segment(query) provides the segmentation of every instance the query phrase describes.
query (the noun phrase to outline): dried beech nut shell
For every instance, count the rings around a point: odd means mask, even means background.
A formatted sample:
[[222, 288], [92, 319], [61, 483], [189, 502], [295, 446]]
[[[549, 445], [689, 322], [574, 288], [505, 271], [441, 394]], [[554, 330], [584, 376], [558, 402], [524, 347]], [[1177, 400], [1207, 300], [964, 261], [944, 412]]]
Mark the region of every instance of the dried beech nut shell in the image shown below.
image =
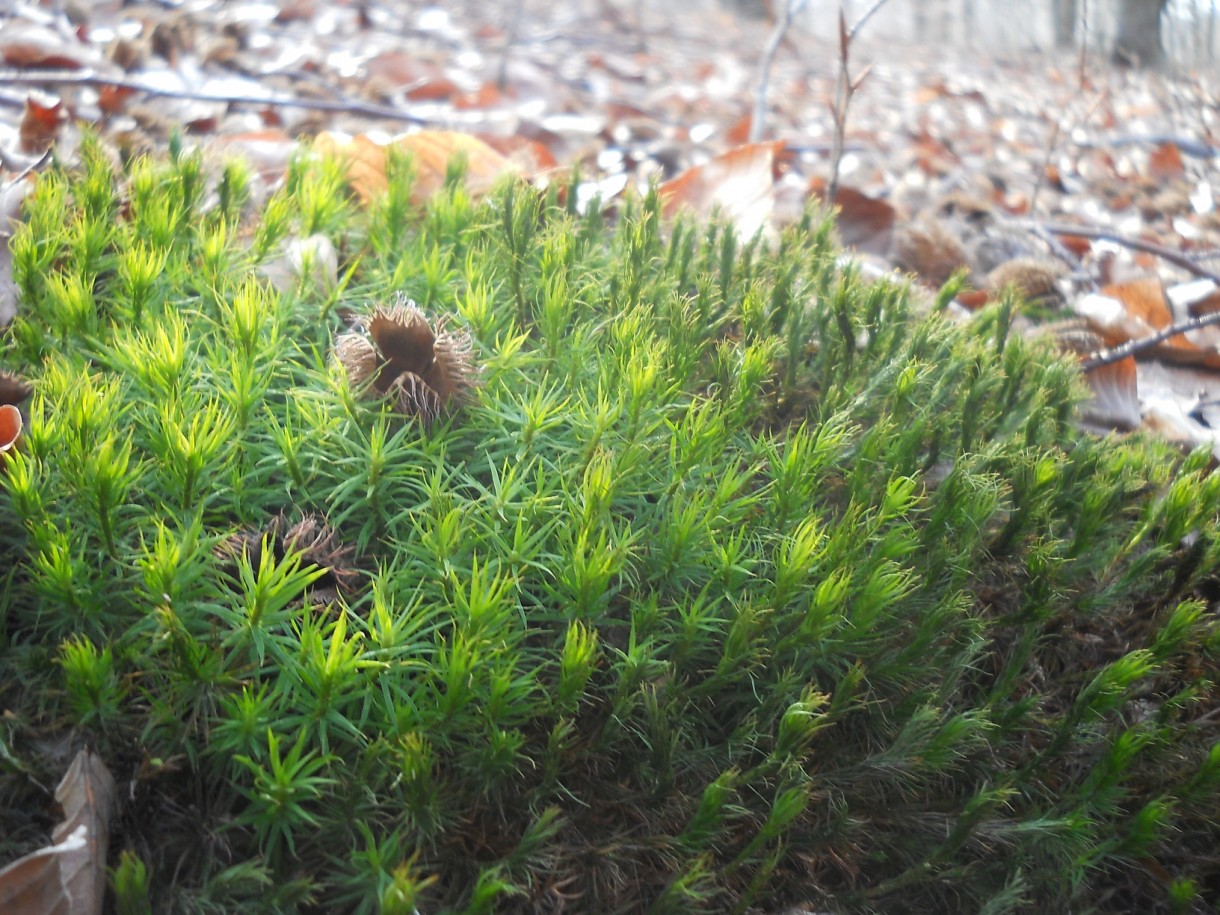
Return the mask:
[[335, 356], [343, 364], [352, 386], [362, 386], [372, 380], [365, 393], [387, 396], [398, 411], [428, 424], [461, 407], [477, 385], [479, 372], [473, 361], [472, 342], [468, 333], [447, 330], [443, 319], [433, 324], [413, 302], [401, 297], [391, 306], [378, 306], [368, 323], [370, 340], [359, 334], [344, 334], [335, 341]]
[[987, 287], [997, 293], [1009, 285], [1014, 286], [1022, 297], [1027, 300], [1058, 300], [1060, 296], [1057, 283], [1063, 272], [1057, 263], [1033, 258], [1018, 258], [1006, 262], [990, 272], [986, 280]]
[[28, 398], [34, 391], [31, 384], [21, 377], [8, 371], [0, 370], [0, 404], [7, 405], [14, 405], [19, 404]]
[[315, 514], [307, 514], [293, 524], [285, 514], [279, 514], [271, 518], [261, 529], [249, 528], [237, 532], [218, 545], [215, 552], [218, 558], [228, 563], [233, 563], [244, 554], [252, 566], [257, 567], [262, 560], [262, 548], [265, 541], [278, 562], [289, 551], [300, 553], [304, 562], [326, 570], [328, 574], [313, 586], [314, 590], [332, 588], [338, 592], [353, 592], [360, 572], [352, 565], [353, 548], [341, 542], [336, 532], [323, 517]]
[[895, 232], [891, 258], [900, 269], [914, 273], [926, 281], [939, 286], [947, 282], [955, 271], [969, 266], [969, 258], [961, 241], [941, 222], [934, 220], [923, 220], [902, 225]]
[[353, 388], [362, 388], [375, 376], [380, 361], [376, 349], [368, 339], [358, 333], [347, 333], [339, 336], [335, 341], [334, 354], [345, 370], [350, 384]]

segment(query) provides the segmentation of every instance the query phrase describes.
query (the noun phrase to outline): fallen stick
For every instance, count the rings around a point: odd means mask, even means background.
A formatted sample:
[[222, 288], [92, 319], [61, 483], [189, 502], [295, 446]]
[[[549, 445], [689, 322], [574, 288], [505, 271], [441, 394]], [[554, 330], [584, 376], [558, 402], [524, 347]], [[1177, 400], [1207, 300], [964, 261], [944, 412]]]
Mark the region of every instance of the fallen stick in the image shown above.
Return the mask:
[[1127, 236], [1111, 230], [1065, 224], [1045, 223], [1036, 223], [1042, 228], [1055, 235], [1072, 235], [1090, 239], [1109, 240], [1128, 248], [1152, 254], [1189, 272], [1196, 276], [1220, 283], [1220, 273], [1204, 267], [1180, 252], [1158, 244]]
[[1189, 319], [1162, 329], [1154, 334], [1107, 349], [1096, 351], [1081, 361], [1082, 369], [1086, 372], [1120, 361], [1141, 351], [1151, 348], [1172, 337], [1220, 323], [1220, 312], [1215, 312]]
[[60, 86], [92, 86], [125, 89], [152, 96], [218, 103], [278, 107], [295, 107], [309, 110], [348, 113], [418, 124], [430, 123], [429, 119], [400, 109], [354, 101], [340, 101], [300, 98], [288, 96], [249, 96], [201, 93], [188, 90], [157, 87], [138, 81], [100, 75], [89, 71], [75, 72], [63, 71], [30, 72], [0, 70], [0, 85], [27, 86], [51, 85]]

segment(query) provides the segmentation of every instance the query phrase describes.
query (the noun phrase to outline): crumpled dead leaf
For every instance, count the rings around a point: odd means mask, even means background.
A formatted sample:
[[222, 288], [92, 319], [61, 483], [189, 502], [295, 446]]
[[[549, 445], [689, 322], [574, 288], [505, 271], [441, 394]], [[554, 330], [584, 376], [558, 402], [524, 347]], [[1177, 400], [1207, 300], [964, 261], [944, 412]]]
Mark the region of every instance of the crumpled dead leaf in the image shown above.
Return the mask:
[[314, 149], [321, 154], [334, 156], [345, 164], [349, 183], [363, 202], [367, 204], [386, 192], [388, 185], [386, 174], [388, 151], [392, 147], [409, 155], [414, 162], [414, 178], [411, 189], [411, 203], [421, 206], [442, 187], [450, 161], [459, 156], [466, 158], [466, 185], [473, 194], [485, 193], [503, 174], [523, 171], [514, 161], [498, 152], [478, 137], [453, 131], [428, 130], [397, 136], [382, 144], [363, 133], [352, 136], [327, 131], [318, 135], [314, 142]]
[[[840, 186], [836, 191], [832, 205], [837, 208], [836, 225], [843, 246], [867, 253], [883, 256], [887, 254], [891, 247], [897, 213], [894, 207], [885, 200], [867, 195], [857, 189], [847, 186]], [[809, 185], [809, 193], [825, 201], [826, 181], [816, 177]]]
[[52, 832], [53, 844], [25, 856], [0, 871], [0, 910], [8, 915], [101, 915], [105, 893], [109, 823], [116, 795], [116, 787], [112, 776], [100, 758], [89, 750], [80, 750], [55, 791], [55, 797], [63, 809], [64, 819]]
[[750, 239], [768, 224], [775, 205], [775, 159], [784, 146], [783, 141], [770, 141], [736, 147], [702, 164], [693, 167], [660, 186], [663, 217], [673, 218], [684, 209], [691, 210], [700, 219], [706, 219], [718, 212], [733, 224], [740, 238]]
[[[1074, 309], [1089, 321], [1091, 327], [1104, 338], [1107, 346], [1114, 346], [1149, 336], [1174, 324], [1175, 316], [1162, 282], [1154, 277], [1144, 277], [1120, 283], [1106, 285], [1096, 294], [1085, 296], [1075, 303]], [[1173, 362], [1198, 365], [1220, 370], [1220, 351], [1215, 346], [1202, 344], [1191, 334], [1180, 334], [1160, 343], [1148, 351], [1152, 355]]]
[[333, 243], [324, 235], [316, 234], [303, 238], [294, 237], [286, 241], [277, 255], [260, 266], [258, 271], [278, 292], [287, 293], [302, 279], [308, 269], [310, 279], [327, 294], [333, 290], [338, 281], [338, 255]]

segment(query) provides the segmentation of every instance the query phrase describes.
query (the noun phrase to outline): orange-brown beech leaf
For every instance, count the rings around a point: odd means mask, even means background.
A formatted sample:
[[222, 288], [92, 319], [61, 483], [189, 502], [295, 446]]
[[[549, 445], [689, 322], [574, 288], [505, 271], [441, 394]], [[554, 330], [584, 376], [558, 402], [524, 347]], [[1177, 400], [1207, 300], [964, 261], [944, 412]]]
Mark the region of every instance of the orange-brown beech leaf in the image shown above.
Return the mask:
[[420, 58], [417, 54], [392, 50], [375, 55], [366, 62], [364, 70], [365, 85], [376, 89], [390, 92], [406, 88], [414, 84], [421, 83], [438, 74], [436, 68]]
[[987, 304], [992, 300], [991, 295], [986, 289], [968, 289], [957, 293], [953, 300], [969, 310], [975, 311]]
[[73, 43], [65, 36], [51, 28], [11, 18], [0, 37], [0, 57], [6, 65], [14, 68], [79, 69], [90, 52], [82, 45]]
[[1092, 251], [1092, 243], [1090, 239], [1075, 235], [1064, 235], [1059, 237], [1058, 242], [1078, 259], [1082, 259]]
[[26, 104], [19, 128], [20, 148], [25, 153], [41, 153], [46, 151], [56, 139], [62, 120], [63, 107], [62, 100], [55, 100], [54, 104], [44, 105], [35, 98], [31, 96], [26, 98]]
[[534, 174], [558, 167], [559, 162], [549, 148], [541, 142], [521, 135], [503, 136], [481, 133], [478, 137], [520, 169], [524, 174]]
[[[833, 203], [837, 209], [836, 224], [843, 245], [863, 252], [881, 255], [887, 254], [891, 247], [896, 216], [896, 211], [893, 206], [884, 200], [867, 195], [852, 187], [842, 186], [837, 188]], [[811, 194], [825, 201], [825, 181], [815, 177], [810, 183], [809, 190]]]
[[749, 138], [752, 126], [752, 115], [747, 113], [731, 125], [727, 130], [725, 136], [726, 142], [733, 145], [738, 145], [745, 144]]
[[[389, 143], [413, 159], [414, 175], [411, 191], [411, 202], [421, 206], [442, 187], [449, 162], [459, 156], [465, 158], [467, 187], [474, 194], [484, 193], [505, 173], [520, 171], [511, 161], [476, 136], [450, 131], [430, 130], [398, 136]], [[348, 181], [363, 202], [368, 203], [384, 193], [388, 186], [386, 175], [388, 147], [362, 134], [349, 137], [337, 133], [323, 132], [315, 140], [314, 147], [320, 154], [336, 156], [346, 167]]]
[[55, 795], [63, 810], [64, 818], [53, 830], [52, 843], [14, 862], [0, 872], [0, 910], [7, 915], [101, 915], [105, 893], [109, 823], [116, 794], [115, 783], [101, 759], [90, 751], [80, 750], [56, 790]]
[[1136, 363], [1134, 357], [1129, 356], [1119, 361], [1098, 367], [1087, 373], [1086, 380], [1093, 396], [1091, 401], [1081, 410], [1087, 419], [1108, 428], [1125, 429], [1135, 429], [1142, 421], [1138, 395]]
[[98, 90], [98, 105], [103, 114], [107, 116], [113, 116], [124, 112], [128, 99], [136, 94], [136, 90], [126, 86], [101, 86]]
[[[1158, 278], [1146, 277], [1102, 287], [1100, 294], [1118, 301], [1122, 305], [1127, 321], [1119, 323], [1121, 331], [1098, 330], [1111, 346], [1144, 336], [1170, 326], [1175, 321], [1164, 287]], [[1210, 346], [1202, 346], [1183, 335], [1177, 335], [1159, 344], [1150, 351], [1157, 357], [1175, 362], [1200, 365], [1220, 369], [1220, 351]]]
[[684, 209], [690, 210], [698, 219], [705, 219], [718, 212], [732, 223], [741, 238], [750, 238], [767, 225], [775, 204], [775, 181], [774, 168], [776, 155], [783, 146], [783, 141], [769, 141], [736, 147], [702, 164], [693, 167], [660, 186], [663, 217], [673, 218]]
[[461, 110], [486, 109], [498, 105], [504, 98], [504, 94], [494, 81], [482, 83], [478, 89], [456, 96], [453, 100], [454, 108]]
[[1185, 166], [1178, 146], [1172, 142], [1166, 142], [1157, 146], [1149, 155], [1148, 170], [1148, 177], [1159, 180], [1165, 180], [1181, 178], [1185, 176]]
[[421, 80], [407, 88], [405, 94], [407, 98], [413, 101], [445, 101], [460, 93], [460, 88], [456, 83], [442, 75]]

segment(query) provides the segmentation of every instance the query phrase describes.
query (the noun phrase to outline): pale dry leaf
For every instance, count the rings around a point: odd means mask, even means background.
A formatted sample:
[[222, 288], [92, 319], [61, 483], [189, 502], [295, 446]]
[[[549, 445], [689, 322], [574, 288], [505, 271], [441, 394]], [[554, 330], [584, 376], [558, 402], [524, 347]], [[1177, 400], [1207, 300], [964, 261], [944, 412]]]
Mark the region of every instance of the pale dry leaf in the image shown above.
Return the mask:
[[[859, 251], [884, 256], [891, 248], [897, 214], [895, 208], [885, 200], [870, 196], [852, 187], [840, 186], [836, 191], [832, 204], [836, 210], [835, 222], [842, 244]], [[819, 178], [810, 185], [809, 191], [820, 199], [825, 200], [825, 185]]]
[[319, 153], [336, 157], [346, 166], [348, 181], [363, 202], [368, 203], [386, 192], [388, 185], [386, 174], [388, 151], [391, 146], [407, 155], [413, 162], [414, 176], [411, 188], [411, 203], [421, 206], [442, 187], [450, 162], [460, 156], [466, 163], [466, 185], [472, 194], [486, 193], [500, 177], [507, 173], [522, 173], [522, 169], [478, 137], [453, 131], [431, 130], [399, 135], [384, 145], [363, 134], [348, 137], [340, 133], [323, 132], [315, 139], [314, 148]]
[[732, 223], [740, 238], [749, 239], [768, 226], [775, 204], [775, 158], [783, 146], [783, 142], [773, 141], [739, 146], [688, 170], [660, 186], [663, 216], [672, 219], [685, 209], [690, 211], [701, 221], [717, 213]]
[[88, 750], [80, 750], [56, 790], [55, 795], [63, 810], [64, 819], [52, 832], [53, 843], [14, 862], [0, 872], [0, 910], [8, 915], [98, 915], [102, 912], [106, 886], [106, 864], [110, 819], [116, 795], [114, 779], [100, 758]]
[[[1120, 303], [1126, 319], [1119, 324], [1128, 334], [1127, 339], [1137, 339], [1170, 326], [1176, 321], [1170, 300], [1161, 281], [1154, 277], [1145, 277], [1101, 287], [1100, 294]], [[1201, 365], [1220, 370], [1220, 351], [1206, 343], [1206, 337], [1179, 334], [1160, 343], [1149, 352], [1159, 358], [1175, 362]], [[1108, 345], [1113, 346], [1127, 341], [1100, 330]], [[1129, 333], [1137, 328], [1148, 328], [1140, 333]]]
[[278, 254], [258, 267], [259, 273], [279, 292], [286, 293], [295, 287], [305, 276], [308, 270], [309, 279], [323, 291], [328, 293], [333, 290], [338, 281], [338, 255], [332, 242], [325, 235], [315, 234], [304, 238], [291, 238], [283, 245]]

